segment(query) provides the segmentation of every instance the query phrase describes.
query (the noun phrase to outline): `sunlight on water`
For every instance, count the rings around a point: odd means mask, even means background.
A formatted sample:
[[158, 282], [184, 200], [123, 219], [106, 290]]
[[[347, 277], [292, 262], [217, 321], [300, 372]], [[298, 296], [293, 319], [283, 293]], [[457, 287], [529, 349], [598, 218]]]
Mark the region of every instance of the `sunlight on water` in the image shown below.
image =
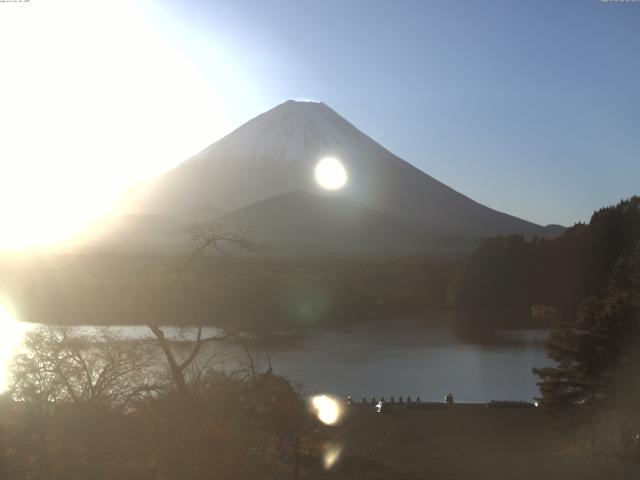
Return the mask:
[[342, 414], [342, 408], [337, 400], [327, 395], [319, 395], [313, 397], [311, 400], [311, 404], [319, 420], [328, 425], [333, 425], [338, 422]]
[[5, 304], [0, 303], [0, 393], [4, 392], [7, 388], [9, 371], [13, 358], [19, 351], [24, 339], [25, 335], [33, 326], [29, 324], [21, 322], [17, 320], [9, 307]]

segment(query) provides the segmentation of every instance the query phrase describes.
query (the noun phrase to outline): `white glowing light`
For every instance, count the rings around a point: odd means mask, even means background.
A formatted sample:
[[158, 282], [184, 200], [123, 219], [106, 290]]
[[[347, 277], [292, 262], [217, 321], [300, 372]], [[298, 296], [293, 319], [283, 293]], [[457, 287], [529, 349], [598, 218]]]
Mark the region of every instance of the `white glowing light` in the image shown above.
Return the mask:
[[319, 395], [312, 398], [311, 402], [312, 406], [315, 411], [317, 416], [320, 421], [328, 425], [335, 425], [339, 420], [342, 413], [342, 409], [339, 403], [332, 397], [325, 395]]
[[29, 324], [17, 321], [13, 315], [9, 308], [0, 303], [0, 335], [2, 339], [0, 343], [0, 393], [4, 392], [7, 388], [9, 369], [14, 357], [19, 351], [23, 343], [25, 334], [33, 327]]
[[319, 161], [315, 168], [315, 178], [317, 183], [323, 188], [330, 190], [335, 190], [343, 187], [347, 181], [347, 171], [341, 162], [335, 158], [331, 157], [326, 157]]
[[113, 210], [118, 197], [139, 181], [147, 179], [173, 166], [207, 145], [217, 136], [227, 132], [233, 124], [227, 114], [226, 99], [253, 97], [256, 92], [232, 52], [220, 47], [217, 38], [202, 38], [152, 2], [61, 0], [2, 6], [0, 17], [0, 55], [3, 70], [0, 92], [0, 219], [0, 249], [18, 249], [52, 244], [74, 236], [88, 223]]
[[331, 469], [340, 456], [341, 448], [333, 447], [328, 449], [325, 453], [323, 457], [323, 462], [325, 470]]

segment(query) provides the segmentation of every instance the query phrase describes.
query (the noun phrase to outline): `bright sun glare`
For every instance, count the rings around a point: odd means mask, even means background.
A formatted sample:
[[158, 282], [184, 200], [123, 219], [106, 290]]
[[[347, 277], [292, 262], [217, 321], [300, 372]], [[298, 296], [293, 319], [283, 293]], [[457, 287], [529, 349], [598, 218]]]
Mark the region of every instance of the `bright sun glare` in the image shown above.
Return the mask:
[[315, 171], [315, 178], [317, 183], [323, 188], [329, 190], [334, 190], [342, 188], [347, 182], [347, 172], [344, 166], [338, 159], [331, 157], [325, 157], [316, 164]]
[[19, 249], [53, 243], [76, 234], [89, 222], [109, 212], [116, 204], [116, 199], [133, 185], [175, 165], [228, 131], [235, 121], [225, 113], [238, 97], [257, 97], [254, 85], [240, 68], [234, 56], [213, 40], [180, 24], [155, 2], [65, 0], [2, 4], [0, 19], [0, 55], [4, 67], [0, 82], [0, 219], [0, 249]]
[[31, 327], [31, 325], [17, 321], [9, 308], [0, 303], [0, 332], [2, 332], [2, 340], [0, 343], [0, 393], [4, 392], [7, 387], [10, 365], [15, 355], [20, 349], [25, 335]]

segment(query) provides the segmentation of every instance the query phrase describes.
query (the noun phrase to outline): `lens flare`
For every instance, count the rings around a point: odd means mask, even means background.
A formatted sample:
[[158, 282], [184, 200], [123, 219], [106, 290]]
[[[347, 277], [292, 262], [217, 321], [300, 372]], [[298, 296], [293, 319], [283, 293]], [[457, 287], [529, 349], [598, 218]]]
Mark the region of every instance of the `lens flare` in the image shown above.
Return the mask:
[[325, 157], [316, 164], [315, 171], [315, 178], [317, 183], [323, 188], [329, 190], [335, 190], [343, 187], [347, 182], [347, 171], [341, 162], [335, 158], [331, 157]]
[[339, 458], [341, 453], [342, 448], [336, 447], [330, 447], [325, 451], [323, 458], [323, 463], [325, 470], [330, 470]]
[[319, 420], [328, 425], [334, 425], [339, 421], [342, 414], [342, 408], [338, 401], [327, 395], [319, 395], [313, 397], [311, 400], [311, 404]]

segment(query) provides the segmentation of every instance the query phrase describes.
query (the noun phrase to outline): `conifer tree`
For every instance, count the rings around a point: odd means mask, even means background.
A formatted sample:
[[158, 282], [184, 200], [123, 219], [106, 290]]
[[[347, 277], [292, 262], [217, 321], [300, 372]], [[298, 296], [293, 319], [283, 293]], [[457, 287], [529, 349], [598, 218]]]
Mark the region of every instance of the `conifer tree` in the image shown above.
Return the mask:
[[546, 343], [547, 354], [556, 362], [556, 367], [534, 368], [534, 373], [539, 376], [543, 403], [557, 407], [570, 407], [578, 403], [632, 405], [640, 399], [640, 356], [637, 352], [640, 345], [640, 241], [633, 250], [624, 252], [616, 263], [609, 277], [603, 297], [586, 299], [581, 305], [576, 318], [573, 322], [564, 321], [558, 324], [550, 333]]

